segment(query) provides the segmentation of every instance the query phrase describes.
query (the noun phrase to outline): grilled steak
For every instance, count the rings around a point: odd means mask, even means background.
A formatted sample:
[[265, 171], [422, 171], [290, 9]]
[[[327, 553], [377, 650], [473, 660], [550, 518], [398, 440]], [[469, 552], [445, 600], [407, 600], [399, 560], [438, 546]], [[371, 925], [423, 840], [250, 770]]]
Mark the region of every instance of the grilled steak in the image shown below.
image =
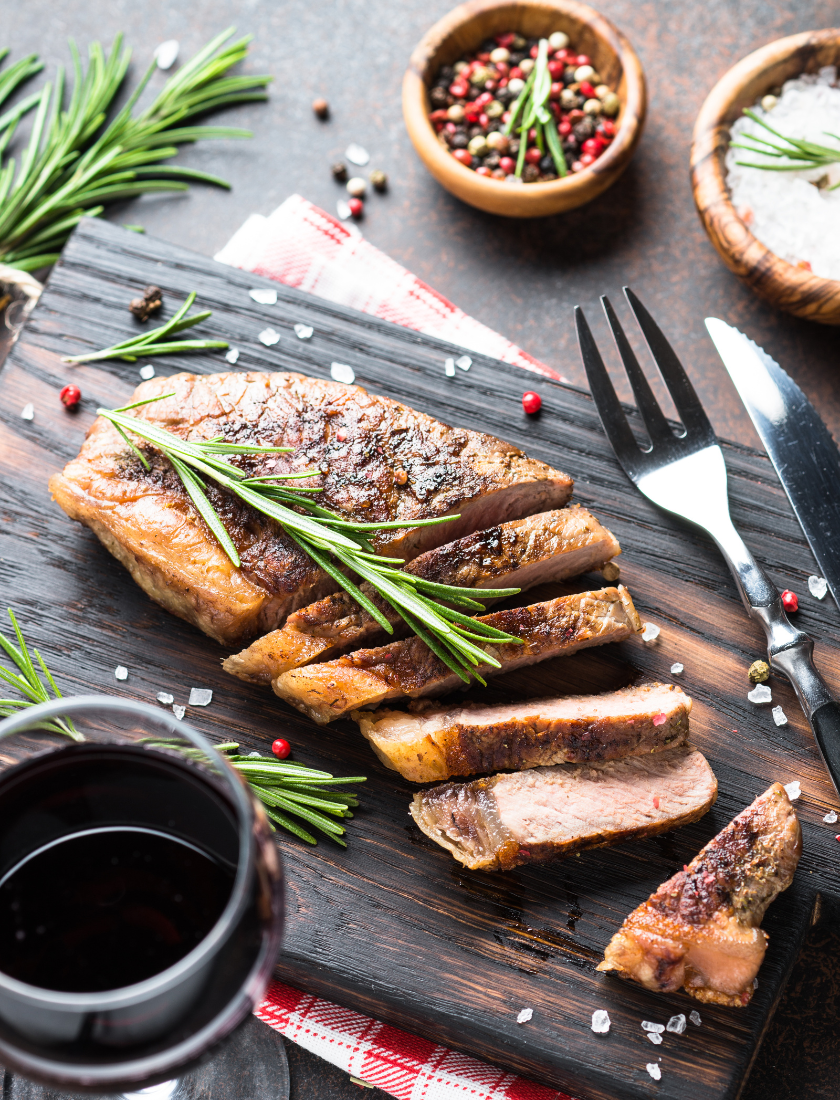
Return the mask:
[[691, 700], [679, 687], [654, 683], [601, 695], [522, 701], [505, 705], [468, 705], [445, 707], [426, 703], [412, 704], [408, 711], [382, 710], [353, 712], [353, 717], [381, 760], [408, 780], [421, 783], [506, 769], [518, 770], [561, 763], [581, 763], [615, 759], [661, 751], [685, 744], [688, 735]]
[[[573, 506], [512, 521], [468, 536], [422, 554], [406, 566], [406, 571], [437, 583], [479, 588], [528, 587], [598, 569], [621, 552], [617, 539], [584, 508]], [[282, 628], [268, 634], [223, 663], [225, 670], [247, 681], [266, 684], [285, 671], [334, 656], [349, 649], [386, 639], [380, 625], [348, 594], [342, 590], [291, 614]], [[381, 599], [366, 581], [360, 587], [394, 627], [397, 638], [407, 632], [400, 617], [387, 602]]]
[[[330, 661], [288, 671], [271, 681], [274, 692], [322, 725], [360, 708], [375, 706], [386, 699], [440, 695], [463, 682], [440, 661], [417, 636], [377, 648], [360, 650]], [[622, 640], [642, 627], [627, 589], [610, 587], [599, 591], [582, 593], [484, 616], [478, 620], [521, 639], [525, 644], [489, 645], [483, 648], [501, 662], [501, 669], [485, 666], [478, 669], [485, 677], [560, 655], [568, 655], [582, 648]]]
[[[309, 483], [324, 488], [319, 502], [346, 517], [368, 521], [416, 520], [459, 513], [461, 518], [448, 524], [379, 533], [374, 541], [380, 552], [406, 559], [472, 531], [565, 504], [572, 492], [572, 479], [491, 436], [448, 427], [395, 401], [367, 394], [363, 389], [289, 373], [227, 373], [201, 376], [185, 374], [145, 382], [135, 391], [134, 400], [174, 390], [174, 396], [137, 412], [181, 436], [200, 440], [222, 434], [231, 443], [293, 446], [292, 454], [253, 456], [237, 461], [256, 475], [320, 468], [324, 476]], [[275, 628], [295, 609], [335, 590], [337, 585], [272, 521], [211, 484], [208, 495], [223, 518], [242, 559], [241, 569], [233, 566], [199, 516], [168, 463], [151, 449], [152, 470], [147, 472], [107, 420], [96, 420], [76, 458], [50, 480], [52, 494], [68, 515], [88, 525], [152, 598], [224, 644], [233, 644]]]
[[462, 784], [449, 783], [415, 794], [410, 811], [419, 828], [469, 869], [508, 870], [526, 863], [566, 856], [580, 850], [660, 834], [704, 815], [716, 799], [717, 781], [705, 758], [697, 751], [681, 748], [656, 754], [584, 765], [566, 764], [491, 777]]
[[684, 869], [662, 885], [649, 899], [630, 914], [609, 944], [598, 970], [614, 971], [655, 991], [672, 992], [681, 989], [701, 1001], [736, 1007], [747, 1005], [752, 997], [755, 978], [764, 956], [768, 936], [758, 927], [768, 906], [792, 881], [801, 852], [801, 828], [784, 788], [776, 782], [729, 824]]

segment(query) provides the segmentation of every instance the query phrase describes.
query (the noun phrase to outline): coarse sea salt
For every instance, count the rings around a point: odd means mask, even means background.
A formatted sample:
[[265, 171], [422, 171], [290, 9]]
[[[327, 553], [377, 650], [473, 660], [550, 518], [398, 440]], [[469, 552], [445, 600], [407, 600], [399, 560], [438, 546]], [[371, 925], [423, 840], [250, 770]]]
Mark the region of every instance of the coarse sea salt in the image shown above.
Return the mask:
[[332, 362], [330, 368], [330, 375], [335, 381], [347, 384], [353, 384], [355, 380], [355, 372], [351, 366], [337, 362]]
[[682, 675], [684, 671], [684, 666], [681, 662], [676, 662], [671, 666], [670, 671], [672, 675]]
[[820, 600], [824, 599], [827, 592], [827, 581], [822, 577], [814, 575], [808, 577], [808, 587], [811, 595]]
[[336, 203], [336, 210], [338, 215], [341, 220], [347, 220], [352, 217], [352, 212], [348, 202], [340, 198]]
[[463, 355], [455, 360], [455, 365], [465, 372], [469, 370], [472, 364], [472, 360], [468, 355]]
[[201, 688], [191, 688], [189, 698], [189, 706], [207, 706], [212, 702], [213, 692], [211, 689]]
[[119, 681], [125, 681], [128, 676], [128, 671], [126, 667], [121, 665], [117, 665], [114, 671], [114, 677]]
[[157, 692], [156, 698], [159, 703], [165, 706], [171, 706], [174, 702], [174, 697], [171, 693], [163, 692]]
[[801, 797], [801, 788], [799, 780], [795, 780], [783, 786], [788, 796], [789, 800], [793, 801]]
[[151, 380], [155, 375], [155, 369], [153, 365], [147, 364], [140, 368], [138, 373], [142, 380]]
[[684, 1014], [678, 1014], [670, 1018], [667, 1024], [666, 1030], [671, 1033], [682, 1034], [686, 1031], [686, 1018]]
[[517, 1015], [517, 1023], [520, 1024], [530, 1021], [533, 1016], [533, 1009], [529, 1008], [522, 1008]]
[[661, 1069], [657, 1063], [646, 1063], [646, 1070], [652, 1079], [657, 1081], [661, 1079]]
[[[737, 164], [737, 160], [773, 164], [774, 159], [730, 146], [726, 156], [727, 183], [734, 206], [753, 234], [772, 251], [790, 263], [808, 262], [814, 274], [827, 279], [840, 279], [840, 190], [828, 190], [840, 180], [840, 163], [814, 169], [771, 171]], [[753, 107], [755, 115], [786, 137], [831, 146], [838, 145], [826, 133], [840, 134], [840, 92], [836, 67], [824, 67], [815, 75], [803, 74], [785, 83], [775, 106], [768, 112], [759, 105]], [[746, 134], [778, 142], [765, 128], [743, 115], [731, 127], [732, 142], [740, 142]], [[825, 179], [821, 188], [814, 184]]]
[[597, 1010], [592, 1013], [591, 1026], [591, 1030], [597, 1034], [605, 1034], [609, 1032], [611, 1025], [611, 1020], [606, 1010]]
[[656, 642], [661, 632], [659, 627], [651, 623], [644, 623], [641, 635], [642, 640], [647, 644], [652, 644]]
[[355, 143], [351, 143], [347, 148], [344, 155], [354, 164], [361, 166], [367, 165], [370, 160], [370, 155], [365, 148]]
[[838, 820], [838, 814], [834, 811], [830, 811], [824, 816], [823, 821], [828, 824], [835, 824]]
[[665, 1031], [665, 1025], [643, 1020], [640, 1025], [644, 1031], [652, 1033], [661, 1033]]
[[25, 420], [32, 421], [34, 418], [34, 407], [33, 403], [29, 402], [21, 409], [20, 417]]
[[186, 706], [176, 704], [172, 706], [172, 710], [176, 718], [180, 720], [184, 718], [186, 711]]
[[236, 364], [239, 358], [240, 354], [239, 349], [231, 348], [226, 352], [225, 356], [225, 360], [230, 364]]
[[166, 40], [158, 45], [154, 51], [153, 56], [159, 70], [168, 70], [176, 62], [179, 52], [179, 44], [178, 40]]
[[297, 337], [301, 340], [310, 340], [314, 333], [314, 329], [312, 326], [301, 323], [297, 323], [292, 327]]
[[701, 1022], [701, 1017], [698, 1011], [695, 1010], [690, 1013], [689, 1018], [690, 1022], [696, 1026], [700, 1026], [702, 1021]]
[[445, 375], [448, 377], [455, 377], [455, 362], [454, 358], [449, 357], [445, 359], [444, 364]]
[[280, 339], [280, 334], [275, 331], [274, 329], [269, 327], [264, 330], [259, 334], [258, 339], [266, 346], [272, 346], [277, 344]]
[[780, 727], [788, 724], [788, 720], [786, 714], [781, 706], [776, 706], [772, 708], [772, 716], [776, 725]]
[[269, 288], [257, 288], [248, 290], [249, 295], [253, 300], [259, 304], [268, 305], [274, 305], [277, 301], [277, 293], [275, 289]]
[[646, 1036], [649, 1041], [655, 1045], [660, 1045], [663, 1041], [661, 1033], [656, 1032], [647, 1032]]
[[748, 693], [747, 697], [749, 701], [757, 705], [765, 704], [772, 701], [772, 693], [770, 688], [763, 684], [758, 684], [753, 690]]

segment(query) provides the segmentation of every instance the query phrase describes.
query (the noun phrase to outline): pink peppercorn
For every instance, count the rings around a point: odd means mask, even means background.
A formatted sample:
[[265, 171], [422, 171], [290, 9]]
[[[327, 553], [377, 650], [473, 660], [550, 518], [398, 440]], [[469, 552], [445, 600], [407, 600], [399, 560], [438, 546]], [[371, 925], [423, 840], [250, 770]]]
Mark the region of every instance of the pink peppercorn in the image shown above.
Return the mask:
[[484, 166], [480, 166], [475, 169], [475, 174], [479, 176], [483, 176], [487, 177], [491, 176], [491, 168]]
[[543, 155], [537, 147], [533, 147], [528, 149], [525, 155], [525, 161], [530, 164], [539, 165]]
[[467, 149], [457, 149], [453, 151], [453, 157], [465, 166], [471, 168], [472, 164], [472, 156]]
[[357, 197], [353, 197], [348, 200], [348, 207], [353, 217], [358, 218], [362, 216], [364, 209], [364, 205], [361, 199]]
[[523, 408], [526, 414], [532, 415], [536, 413], [540, 410], [542, 402], [540, 396], [536, 392], [530, 391], [526, 391], [522, 397], [522, 402]]
[[81, 392], [78, 386], [72, 384], [68, 384], [61, 389], [59, 396], [62, 403], [69, 409], [75, 408], [79, 403], [81, 399]]
[[578, 54], [573, 63], [578, 67], [592, 64], [589, 56], [584, 54]]
[[798, 597], [792, 590], [786, 590], [782, 592], [781, 597], [782, 603], [785, 610], [790, 612], [794, 612], [798, 611]]
[[565, 67], [562, 61], [553, 60], [549, 62], [547, 67], [550, 74], [555, 80], [562, 77], [564, 72]]
[[289, 742], [281, 738], [277, 738], [272, 745], [272, 753], [279, 759], [285, 759], [290, 755], [291, 749]]
[[510, 157], [501, 157], [499, 163], [499, 168], [507, 175], [512, 174], [515, 170], [516, 165], [514, 159]]
[[587, 99], [597, 98], [596, 95], [595, 88], [587, 81], [582, 81], [580, 84], [579, 93]]

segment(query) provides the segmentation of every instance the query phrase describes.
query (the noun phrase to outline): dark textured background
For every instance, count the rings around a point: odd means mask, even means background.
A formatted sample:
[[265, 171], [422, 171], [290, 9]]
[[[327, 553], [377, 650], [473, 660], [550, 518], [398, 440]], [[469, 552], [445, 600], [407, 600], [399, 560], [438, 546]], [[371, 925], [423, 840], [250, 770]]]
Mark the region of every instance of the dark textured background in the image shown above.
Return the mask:
[[[691, 372], [719, 434], [757, 445], [757, 439], [704, 332], [703, 317], [712, 313], [743, 328], [799, 380], [836, 434], [840, 432], [840, 401], [835, 383], [838, 333], [774, 313], [724, 269], [706, 239], [693, 208], [688, 180], [688, 155], [692, 122], [705, 95], [719, 76], [739, 57], [778, 36], [840, 23], [838, 4], [830, 0], [695, 2], [684, 0], [619, 0], [603, 10], [634, 42], [650, 81], [649, 123], [635, 160], [622, 180], [596, 202], [569, 215], [529, 224], [494, 218], [461, 205], [433, 182], [414, 155], [402, 125], [399, 97], [402, 72], [412, 46], [428, 26], [449, 7], [447, 0], [320, 0], [205, 0], [193, 5], [121, 0], [30, 0], [4, 6], [2, 43], [16, 55], [36, 50], [51, 67], [68, 59], [65, 39], [72, 34], [81, 45], [123, 29], [142, 70], [156, 43], [172, 36], [182, 41], [182, 58], [230, 23], [257, 36], [248, 68], [275, 75], [271, 103], [231, 111], [230, 122], [252, 127], [257, 138], [247, 143], [214, 142], [183, 151], [180, 161], [228, 177], [233, 193], [198, 187], [185, 195], [141, 199], [110, 215], [115, 221], [139, 222], [155, 235], [212, 255], [251, 212], [267, 213], [295, 190], [331, 211], [342, 190], [330, 179], [329, 166], [352, 140], [365, 145], [392, 180], [388, 196], [372, 196], [362, 228], [367, 237], [475, 317], [499, 329], [577, 384], [584, 382], [570, 321], [572, 304], [581, 303], [594, 314], [598, 295], [630, 282], [654, 311]], [[836, 1098], [840, 1048], [837, 1038], [840, 936], [822, 927], [813, 934], [772, 1025], [744, 1098]], [[343, 1075], [301, 1051], [289, 1049], [294, 1100], [338, 1100], [361, 1095]], [[308, 106], [316, 93], [328, 97], [332, 121], [319, 124]]]

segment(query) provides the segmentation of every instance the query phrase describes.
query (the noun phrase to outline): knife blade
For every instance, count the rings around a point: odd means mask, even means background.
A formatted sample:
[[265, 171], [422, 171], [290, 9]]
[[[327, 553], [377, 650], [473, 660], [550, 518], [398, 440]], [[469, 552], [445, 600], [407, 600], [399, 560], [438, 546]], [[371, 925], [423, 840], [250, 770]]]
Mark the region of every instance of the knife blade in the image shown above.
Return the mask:
[[791, 377], [758, 345], [737, 329], [716, 318], [705, 318], [706, 327], [772, 462], [830, 591], [840, 608], [840, 451], [812, 404]]

